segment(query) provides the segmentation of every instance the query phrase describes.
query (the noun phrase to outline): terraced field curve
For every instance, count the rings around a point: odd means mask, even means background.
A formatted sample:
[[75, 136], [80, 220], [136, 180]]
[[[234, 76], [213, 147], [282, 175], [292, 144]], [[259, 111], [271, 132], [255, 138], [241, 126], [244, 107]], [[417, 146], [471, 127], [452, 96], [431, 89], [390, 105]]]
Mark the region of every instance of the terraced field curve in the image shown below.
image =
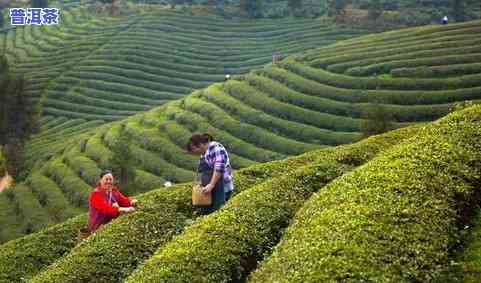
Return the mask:
[[[324, 25], [318, 20], [293, 19], [244, 21], [226, 19], [212, 15], [193, 15], [168, 11], [140, 13], [126, 10], [127, 15], [114, 18], [96, 16], [89, 13], [87, 8], [63, 9], [61, 26], [30, 26], [14, 29], [0, 36], [7, 56], [16, 71], [26, 74], [28, 82], [27, 91], [43, 103], [42, 131], [33, 140], [29, 147], [34, 153], [28, 152], [29, 157], [35, 159], [35, 152], [49, 153], [58, 143], [59, 127], [63, 136], [69, 137], [108, 122], [115, 121], [152, 108], [168, 101], [178, 99], [213, 82], [224, 80], [226, 73], [231, 75], [245, 73], [271, 61], [273, 52], [279, 52], [285, 56], [360, 35], [365, 31]], [[51, 135], [53, 126], [55, 134]]]

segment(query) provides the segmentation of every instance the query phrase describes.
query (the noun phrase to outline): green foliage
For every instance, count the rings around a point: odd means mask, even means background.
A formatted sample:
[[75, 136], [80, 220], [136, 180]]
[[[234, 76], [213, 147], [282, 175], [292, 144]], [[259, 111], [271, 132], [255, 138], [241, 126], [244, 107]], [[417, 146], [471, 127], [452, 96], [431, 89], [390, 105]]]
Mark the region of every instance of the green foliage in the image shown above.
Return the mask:
[[0, 81], [0, 98], [2, 102], [0, 110], [0, 144], [13, 143], [16, 139], [15, 143], [22, 142], [29, 137], [29, 136], [36, 127], [36, 118], [35, 120], [36, 111], [35, 106], [28, 95], [24, 90], [25, 86], [25, 81], [23, 77], [9, 73], [6, 59], [2, 58], [0, 64], [5, 64], [0, 67], [3, 71]]
[[42, 171], [45, 175], [55, 181], [61, 189], [65, 196], [71, 204], [75, 206], [86, 207], [89, 191], [90, 192], [92, 187], [87, 184], [71, 169], [58, 158], [52, 161], [47, 163], [43, 166]]
[[396, 146], [364, 165], [330, 183], [308, 201], [298, 213], [271, 257], [262, 264], [252, 275], [250, 282], [280, 281], [317, 282], [336, 280], [340, 278], [362, 281], [394, 281], [398, 282], [431, 281], [445, 270], [449, 262], [449, 251], [459, 240], [457, 225], [463, 223], [462, 215], [480, 199], [475, 187], [479, 182], [481, 160], [479, 138], [481, 134], [481, 107], [477, 106], [451, 115], [423, 128], [419, 134]]
[[302, 0], [288, 0], [288, 6], [294, 14], [297, 10], [298, 10], [302, 8], [303, 2]]
[[56, 260], [72, 249], [77, 243], [77, 238], [78, 230], [86, 224], [86, 216], [82, 215], [69, 220], [64, 223], [51, 227], [41, 231], [6, 243], [0, 246], [0, 282], [21, 282], [22, 278], [27, 279], [38, 273], [42, 269]]
[[302, 202], [323, 185], [346, 171], [348, 167], [337, 163], [324, 162], [323, 164], [301, 169], [284, 177], [261, 183], [236, 197], [217, 213], [205, 217], [187, 229], [180, 235], [163, 247], [129, 277], [125, 282], [221, 282], [241, 280], [268, 248], [275, 244], [281, 232]]
[[270, 150], [287, 154], [298, 154], [316, 148], [316, 146], [285, 138], [278, 136], [267, 130], [248, 124], [246, 124], [234, 119], [217, 106], [204, 102], [194, 96], [190, 96], [182, 101], [184, 101], [185, 109], [201, 115], [205, 116], [212, 125], [220, 129], [224, 129], [234, 135], [239, 136], [249, 142]]
[[20, 231], [25, 234], [28, 234], [38, 230], [48, 225], [49, 223], [49, 217], [47, 213], [41, 205], [35, 196], [30, 188], [21, 184], [17, 185], [10, 189], [12, 191], [15, 208], [12, 212], [21, 219]]
[[[128, 274], [141, 262], [135, 260], [143, 259], [156, 250], [158, 244], [164, 243], [166, 239], [179, 232], [189, 221], [180, 224], [174, 231], [169, 229], [161, 230], [157, 233], [137, 233], [138, 229], [146, 229], [146, 227], [157, 227], [155, 223], [149, 224], [142, 220], [146, 217], [154, 222], [160, 220], [154, 215], [159, 215], [161, 223], [171, 223], [177, 219], [189, 219], [197, 215], [190, 204], [191, 193], [190, 184], [174, 186], [168, 190], [162, 188], [137, 197], [139, 201], [139, 213], [120, 218], [105, 226], [98, 231], [94, 237], [88, 239], [70, 255], [61, 259], [58, 263], [49, 267], [37, 280], [55, 278], [59, 280], [77, 278], [113, 278], [118, 276], [119, 270], [124, 274]], [[270, 178], [277, 178], [290, 171], [318, 160], [322, 160], [325, 152], [332, 154], [336, 151], [332, 149], [317, 151], [286, 159], [253, 166], [236, 172], [234, 180], [237, 193], [254, 186]], [[18, 247], [10, 242], [1, 246], [0, 262], [8, 260], [8, 256], [3, 259], [2, 255], [23, 255], [22, 251], [27, 251], [25, 256], [29, 256], [29, 262], [35, 263], [36, 269], [23, 269], [21, 265], [10, 265], [8, 270], [1, 275], [8, 277], [23, 276], [33, 277], [41, 268], [50, 264], [52, 260], [61, 256], [54, 251], [44, 250], [42, 245], [34, 244], [37, 238], [42, 239], [45, 232], [40, 232], [15, 241], [20, 241], [25, 244], [30, 243], [30, 238], [33, 245], [28, 249]], [[372, 157], [372, 154], [392, 145], [418, 131], [420, 128], [410, 127], [377, 137], [372, 137], [359, 143], [347, 146], [349, 149], [337, 155], [337, 161], [343, 163], [358, 164]], [[77, 217], [62, 225], [58, 225], [44, 231], [48, 231], [55, 228], [67, 229], [63, 231], [58, 231], [58, 247], [69, 251], [73, 246], [67, 244], [74, 241], [76, 234], [67, 231], [75, 231], [85, 222], [84, 218]], [[84, 270], [85, 274], [79, 274], [74, 267], [78, 264], [82, 265], [95, 260], [101, 261], [89, 270]], [[122, 245], [119, 241], [128, 245], [132, 250], [123, 253], [117, 257], [111, 257], [111, 253], [117, 253]], [[101, 248], [103, 252], [101, 257], [96, 256], [88, 258], [84, 257], [95, 251], [89, 245]], [[136, 245], [136, 239], [140, 236], [143, 240], [140, 245]], [[122, 270], [122, 265], [126, 263], [130, 264], [127, 270]], [[170, 214], [173, 205], [177, 214]], [[164, 212], [171, 217], [162, 219]], [[120, 230], [124, 231], [122, 237], [118, 237]], [[141, 255], [140, 250], [150, 253]], [[61, 270], [72, 270], [67, 273]], [[139, 228], [134, 225], [139, 222]], [[111, 249], [105, 246], [112, 245]]]
[[21, 224], [20, 218], [15, 214], [15, 204], [13, 200], [13, 190], [11, 189], [7, 189], [0, 194], [0, 224], [2, 228], [0, 231], [0, 243], [19, 237], [22, 235], [20, 228]]
[[[326, 150], [308, 153], [302, 156], [260, 165], [245, 169], [241, 173], [259, 176], [277, 176], [242, 192], [217, 213], [201, 218], [193, 225], [187, 228], [184, 232], [162, 247], [127, 279], [127, 282], [209, 282], [242, 281], [262, 257], [278, 240], [282, 232], [297, 209], [312, 193], [350, 168], [363, 163], [384, 149], [409, 136], [409, 131], [417, 131], [413, 128], [370, 139], [357, 144]], [[296, 169], [278, 177], [276, 171], [282, 168]]]
[[463, 239], [465, 245], [457, 251], [457, 253], [451, 267], [446, 274], [441, 275], [440, 278], [444, 280], [446, 277], [454, 283], [456, 278], [460, 282], [473, 283], [478, 282], [481, 277], [481, 264], [479, 255], [481, 254], [480, 235], [481, 237], [481, 219], [478, 208], [472, 222], [465, 226], [463, 231], [467, 236]]
[[84, 182], [90, 186], [94, 186], [98, 180], [101, 170], [95, 162], [87, 157], [83, 156], [77, 148], [75, 148], [65, 153], [65, 161], [66, 165], [76, 173], [76, 175], [80, 177]]
[[242, 12], [246, 14], [249, 18], [257, 18], [262, 17], [262, 10], [263, 0], [240, 0], [240, 8]]
[[38, 173], [39, 172], [35, 172], [30, 175], [26, 181], [26, 183], [32, 190], [37, 199], [41, 206], [47, 210], [49, 216], [53, 221], [58, 222], [63, 221], [77, 214], [73, 210], [72, 212], [71, 206], [65, 197], [60, 189], [55, 182], [45, 176]]
[[[338, 32], [343, 28], [331, 28], [317, 21], [285, 19], [265, 21], [256, 21], [255, 25], [248, 22], [230, 22], [219, 16], [198, 14], [187, 17], [182, 13], [170, 11], [152, 11], [136, 14], [126, 18], [92, 17], [86, 6], [63, 9], [61, 25], [45, 30], [29, 26], [21, 29], [18, 33], [10, 32], [5, 36], [6, 55], [17, 59], [15, 68], [24, 74], [29, 83], [27, 92], [43, 103], [42, 114], [104, 123], [118, 120], [188, 94], [191, 90], [204, 87], [213, 82], [222, 80], [226, 73], [232, 74], [243, 73], [270, 61], [273, 48], [287, 55], [313, 47], [330, 43], [338, 38], [353, 37], [352, 31]], [[261, 2], [249, 0], [249, 10], [253, 17], [261, 16]], [[40, 147], [28, 157], [34, 158], [44, 148]], [[159, 32], [163, 33], [161, 37], [151, 36]], [[57, 139], [52, 138], [50, 144], [54, 144]], [[85, 27], [89, 28], [89, 33], [84, 33]]]
[[8, 143], [4, 145], [3, 152], [5, 159], [6, 170], [14, 179], [20, 180], [25, 177], [25, 167], [24, 146], [22, 141], [17, 138], [10, 138]]
[[25, 85], [25, 81], [23, 77], [19, 75], [10, 72], [7, 59], [2, 55], [0, 59], [0, 99], [2, 102], [0, 105], [0, 145], [4, 145], [3, 154], [6, 159], [6, 169], [14, 178], [21, 179], [25, 177], [24, 159], [23, 152], [24, 154], [23, 146], [25, 141], [36, 128], [36, 111], [34, 103], [24, 90]]
[[141, 192], [150, 190], [153, 188], [158, 188], [164, 185], [164, 184], [166, 180], [153, 174], [146, 172], [142, 170], [136, 170], [135, 176], [134, 185], [137, 190]]
[[[46, 31], [45, 43], [40, 50], [25, 48], [19, 56], [37, 56], [31, 63], [17, 66], [18, 70], [26, 71], [42, 65], [41, 55], [49, 52], [86, 59], [78, 64], [64, 63], [71, 71], [63, 72], [64, 68], [50, 68], [40, 75], [27, 72], [26, 77], [33, 83], [26, 88], [29, 94], [41, 95], [36, 90], [52, 76], [62, 75], [49, 86], [42, 100], [47, 117], [43, 120], [42, 131], [29, 143], [26, 154], [27, 164], [43, 177], [38, 182], [46, 187], [52, 180], [52, 197], [59, 200], [62, 193], [65, 200], [58, 203], [47, 203], [48, 193], [33, 189], [34, 195], [54, 222], [65, 216], [56, 212], [61, 206], [71, 206], [69, 212], [78, 213], [79, 207], [84, 207], [88, 194], [101, 169], [112, 168], [113, 148], [120, 144], [131, 153], [132, 158], [126, 158], [127, 154], [116, 155], [132, 163], [130, 171], [142, 174], [130, 180], [131, 185], [121, 185], [122, 189], [145, 191], [161, 185], [164, 180], [179, 182], [191, 181], [197, 158], [186, 154], [183, 146], [193, 132], [210, 132], [227, 147], [234, 168], [239, 169], [260, 162], [272, 161], [326, 146], [354, 142], [360, 138], [365, 121], [381, 122], [384, 114], [392, 115], [392, 128], [436, 119], [448, 113], [456, 101], [480, 100], [480, 77], [476, 67], [479, 62], [479, 22], [442, 26], [434, 26], [370, 35], [303, 53], [244, 75], [235, 75], [271, 60], [272, 46], [282, 46], [278, 51], [284, 55], [303, 51], [306, 43], [316, 46], [357, 35], [360, 31], [321, 26], [309, 20], [287, 20], [255, 22], [225, 22], [214, 16], [210, 18], [202, 16], [185, 17], [178, 13], [149, 13], [131, 17], [129, 25], [101, 50], [89, 51], [103, 42], [95, 31], [102, 31], [106, 38], [124, 24], [122, 18], [106, 22], [102, 19], [92, 22], [92, 38], [78, 35], [81, 42], [72, 40], [85, 27], [67, 24], [72, 30], [70, 35], [62, 28]], [[21, 44], [41, 40], [43, 35], [31, 27], [24, 29], [22, 38], [9, 33], [5, 37], [10, 56], [14, 44]], [[224, 78], [225, 72], [232, 75], [232, 80], [195, 92], [185, 99], [164, 103], [182, 96], [181, 92]], [[125, 131], [133, 138], [129, 141], [117, 142], [122, 135], [120, 122], [100, 127], [96, 126], [159, 105], [155, 109], [129, 118], [122, 122]], [[384, 109], [366, 121], [363, 110], [378, 107]], [[431, 70], [425, 70], [418, 76], [413, 68], [437, 68], [440, 77], [430, 76]], [[75, 55], [53, 48], [62, 41], [66, 50], [75, 50]], [[160, 30], [166, 35], [152, 39], [151, 34]], [[79, 12], [72, 15], [67, 12], [66, 17], [85, 17]], [[55, 56], [48, 56], [53, 62], [60, 63]], [[119, 52], [109, 52], [111, 45]], [[149, 45], [142, 44], [148, 37]], [[3, 223], [13, 223], [10, 218]], [[226, 59], [218, 62], [219, 56]]]
[[383, 12], [382, 7], [383, 9], [381, 0], [372, 0], [369, 2], [371, 2], [368, 9], [368, 17], [372, 20], [377, 20], [382, 13]]
[[[323, 116], [316, 112], [309, 112], [301, 108], [295, 108], [288, 104], [284, 104], [272, 99], [265, 99], [262, 94], [250, 88], [242, 89], [246, 85], [239, 85], [239, 89], [234, 85], [228, 85], [225, 90], [231, 95], [226, 94], [216, 87], [212, 86], [202, 92], [202, 97], [206, 98], [228, 112], [233, 116], [245, 123], [254, 124], [289, 138], [300, 139], [307, 143], [318, 144], [339, 144], [351, 139], [355, 141], [358, 136], [357, 133], [337, 132], [318, 128], [307, 124], [323, 123], [328, 128], [331, 126], [327, 120], [330, 116]], [[303, 118], [307, 116], [298, 116], [297, 113], [312, 114], [309, 118]], [[322, 121], [315, 119], [318, 117], [326, 118]], [[275, 116], [267, 114], [272, 112]], [[344, 121], [340, 120], [340, 124]], [[247, 106], [254, 107], [253, 109]], [[255, 94], [255, 96], [250, 95]]]
[[134, 159], [133, 153], [130, 149], [129, 145], [130, 145], [132, 140], [132, 136], [126, 131], [125, 130], [125, 125], [119, 136], [115, 142], [112, 147], [112, 169], [114, 174], [119, 180], [119, 185], [124, 188], [128, 188], [133, 182], [135, 178]]
[[383, 133], [393, 129], [393, 120], [392, 116], [384, 106], [378, 103], [374, 102], [366, 107], [364, 114], [364, 119], [362, 126], [362, 132], [365, 137], [369, 136]]
[[327, 11], [328, 15], [333, 17], [337, 20], [341, 19], [344, 15], [345, 14], [345, 10], [344, 10], [350, 1], [348, 0], [327, 0]]
[[[155, 247], [173, 236], [185, 220], [181, 215], [173, 214], [169, 211], [168, 206], [163, 206], [157, 215], [138, 211], [135, 215], [128, 215], [119, 220], [113, 225], [108, 225], [83, 242], [75, 248], [66, 256], [42, 273], [34, 278], [31, 282], [85, 282], [89, 281], [102, 282], [111, 282], [124, 277], [151, 253]], [[99, 256], [98, 251], [106, 248], [106, 244], [110, 246], [106, 251]]]

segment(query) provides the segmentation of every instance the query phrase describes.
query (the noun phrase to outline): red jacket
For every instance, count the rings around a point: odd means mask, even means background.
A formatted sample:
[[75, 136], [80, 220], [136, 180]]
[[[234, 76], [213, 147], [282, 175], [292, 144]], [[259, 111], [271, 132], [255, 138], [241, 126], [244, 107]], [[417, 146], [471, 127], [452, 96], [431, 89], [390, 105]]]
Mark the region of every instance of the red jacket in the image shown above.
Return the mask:
[[89, 221], [88, 226], [91, 232], [96, 231], [100, 226], [109, 222], [113, 219], [117, 217], [119, 213], [119, 209], [113, 206], [114, 203], [116, 203], [121, 207], [127, 207], [131, 206], [130, 199], [121, 194], [117, 187], [113, 187], [111, 192], [104, 192], [98, 186], [90, 193], [89, 200]]

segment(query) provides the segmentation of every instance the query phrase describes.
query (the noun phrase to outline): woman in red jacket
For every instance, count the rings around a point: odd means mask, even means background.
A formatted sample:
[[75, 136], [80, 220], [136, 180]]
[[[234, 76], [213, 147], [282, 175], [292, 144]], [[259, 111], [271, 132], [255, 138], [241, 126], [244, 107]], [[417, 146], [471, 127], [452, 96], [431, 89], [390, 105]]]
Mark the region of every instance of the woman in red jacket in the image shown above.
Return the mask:
[[90, 193], [89, 200], [89, 221], [88, 226], [91, 233], [95, 232], [100, 226], [109, 222], [118, 216], [122, 212], [131, 212], [135, 211], [136, 199], [131, 199], [124, 196], [114, 185], [114, 179], [113, 174], [109, 171], [101, 172], [100, 179], [93, 192]]

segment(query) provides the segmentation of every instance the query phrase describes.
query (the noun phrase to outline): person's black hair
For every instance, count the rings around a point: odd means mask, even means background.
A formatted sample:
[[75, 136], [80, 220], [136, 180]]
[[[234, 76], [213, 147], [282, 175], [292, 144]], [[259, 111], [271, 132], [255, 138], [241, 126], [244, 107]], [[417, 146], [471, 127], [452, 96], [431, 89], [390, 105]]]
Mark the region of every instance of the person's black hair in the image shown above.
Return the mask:
[[102, 179], [105, 175], [110, 174], [112, 174], [112, 171], [108, 170], [105, 170], [101, 172], [100, 175], [100, 179]]
[[186, 150], [190, 152], [192, 152], [194, 146], [197, 147], [202, 144], [207, 144], [215, 139], [213, 139], [212, 135], [207, 133], [203, 133], [205, 134], [194, 134], [190, 137], [189, 141], [186, 146]]

